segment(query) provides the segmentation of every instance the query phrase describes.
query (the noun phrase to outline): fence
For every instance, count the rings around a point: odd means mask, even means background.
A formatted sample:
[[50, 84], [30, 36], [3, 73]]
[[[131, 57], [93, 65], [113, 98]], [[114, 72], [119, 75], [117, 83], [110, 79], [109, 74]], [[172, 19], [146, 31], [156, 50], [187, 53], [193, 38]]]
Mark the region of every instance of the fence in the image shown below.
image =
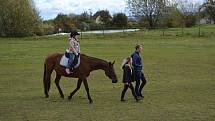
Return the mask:
[[138, 31], [142, 33], [146, 36], [182, 36], [201, 37], [206, 37], [215, 36], [215, 25], [210, 24], [205, 24], [203, 25], [197, 25], [193, 27], [187, 28], [183, 27], [179, 28], [160, 28], [140, 29], [118, 29], [114, 30], [111, 28], [109, 28], [107, 27], [100, 30], [88, 31], [81, 31], [81, 34], [82, 36], [87, 35], [93, 35], [98, 34], [104, 36], [111, 33], [123, 33], [134, 32], [138, 32]]

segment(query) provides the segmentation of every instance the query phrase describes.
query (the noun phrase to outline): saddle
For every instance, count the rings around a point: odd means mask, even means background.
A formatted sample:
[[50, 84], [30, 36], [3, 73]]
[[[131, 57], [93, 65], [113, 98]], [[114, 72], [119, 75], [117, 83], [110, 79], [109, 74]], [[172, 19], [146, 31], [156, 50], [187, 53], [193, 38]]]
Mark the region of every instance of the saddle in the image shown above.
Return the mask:
[[[60, 65], [66, 68], [69, 68], [69, 66], [68, 62], [69, 58], [67, 58], [66, 52], [61, 58], [60, 63]], [[75, 57], [73, 62], [74, 64], [74, 68], [78, 68], [80, 64], [80, 53], [79, 55]]]

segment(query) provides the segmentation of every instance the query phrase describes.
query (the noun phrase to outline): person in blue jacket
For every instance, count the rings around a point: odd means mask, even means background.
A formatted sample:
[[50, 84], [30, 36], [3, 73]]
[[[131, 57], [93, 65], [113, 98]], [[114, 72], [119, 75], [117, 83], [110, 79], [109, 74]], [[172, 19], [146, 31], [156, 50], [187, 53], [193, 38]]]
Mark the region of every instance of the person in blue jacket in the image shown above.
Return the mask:
[[[135, 88], [135, 92], [139, 99], [140, 98], [144, 98], [144, 96], [142, 94], [142, 90], [144, 87], [146, 83], [146, 80], [143, 72], [142, 71], [143, 65], [142, 60], [140, 56], [140, 54], [143, 50], [143, 45], [138, 44], [138, 45], [135, 46], [135, 52], [131, 55], [133, 62], [132, 64], [134, 69], [135, 76], [136, 80], [135, 78], [136, 83]], [[140, 81], [141, 79], [142, 83], [140, 85]]]

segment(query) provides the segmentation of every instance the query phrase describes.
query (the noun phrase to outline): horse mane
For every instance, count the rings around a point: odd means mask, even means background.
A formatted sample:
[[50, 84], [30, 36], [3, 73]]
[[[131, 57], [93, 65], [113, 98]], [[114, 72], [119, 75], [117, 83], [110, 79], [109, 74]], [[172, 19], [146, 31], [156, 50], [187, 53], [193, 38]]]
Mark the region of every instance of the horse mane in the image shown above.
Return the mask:
[[87, 54], [81, 54], [82, 57], [85, 57], [91, 60], [97, 60], [101, 61], [105, 63], [108, 63], [108, 61], [98, 58], [86, 55]]

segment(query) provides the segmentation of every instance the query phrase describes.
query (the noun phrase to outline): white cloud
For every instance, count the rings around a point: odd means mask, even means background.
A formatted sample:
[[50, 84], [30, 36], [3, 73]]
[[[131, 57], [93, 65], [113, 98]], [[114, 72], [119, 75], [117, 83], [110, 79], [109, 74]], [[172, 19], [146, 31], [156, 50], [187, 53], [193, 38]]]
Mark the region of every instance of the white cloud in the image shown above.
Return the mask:
[[64, 14], [72, 13], [79, 14], [85, 11], [89, 11], [90, 10], [94, 13], [99, 10], [101, 10], [105, 9], [109, 10], [111, 14], [118, 12], [125, 12], [125, 8], [126, 4], [125, 0], [34, 0], [36, 4], [36, 6], [39, 10], [40, 11], [40, 15], [45, 19], [50, 19], [56, 17], [57, 14], [60, 13], [66, 13]]

